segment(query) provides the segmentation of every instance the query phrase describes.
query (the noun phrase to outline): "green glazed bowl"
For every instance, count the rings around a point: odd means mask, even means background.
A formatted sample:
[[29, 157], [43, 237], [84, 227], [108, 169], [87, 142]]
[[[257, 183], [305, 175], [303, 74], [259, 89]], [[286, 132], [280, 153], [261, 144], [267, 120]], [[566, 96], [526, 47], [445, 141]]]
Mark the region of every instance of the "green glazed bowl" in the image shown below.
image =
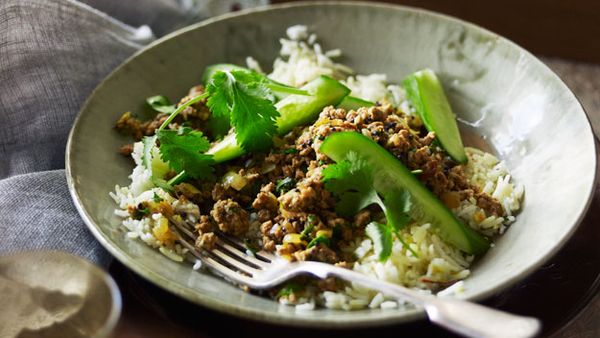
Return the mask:
[[270, 65], [279, 50], [278, 38], [284, 36], [287, 26], [303, 23], [318, 34], [322, 45], [328, 48], [341, 48], [345, 55], [342, 61], [361, 73], [385, 73], [392, 82], [399, 82], [409, 73], [425, 67], [431, 68], [439, 74], [458, 117], [491, 144], [498, 156], [505, 160], [515, 179], [525, 185], [525, 203], [517, 221], [496, 244], [472, 269], [472, 274], [465, 282], [464, 298], [478, 301], [508, 287], [531, 273], [560, 248], [574, 231], [588, 207], [595, 179], [596, 154], [593, 134], [585, 113], [575, 97], [560, 79], [534, 56], [508, 40], [477, 26], [449, 17], [418, 9], [380, 4], [323, 2], [281, 5], [236, 13], [195, 24], [162, 38], [134, 55], [105, 79], [94, 91], [82, 109], [72, 129], [67, 147], [66, 163], [68, 182], [73, 199], [91, 232], [121, 262], [145, 278], [181, 297], [213, 309], [238, 316], [282, 324], [319, 327], [352, 327], [404, 322], [425, 316], [421, 310], [364, 310], [348, 312], [324, 309], [297, 312], [292, 308], [245, 292], [210, 273], [193, 271], [190, 265], [176, 263], [139, 241], [126, 239], [113, 212], [115, 205], [108, 193], [116, 184], [127, 185], [132, 166], [130, 161], [117, 153], [118, 147], [129, 141], [116, 133], [112, 127], [123, 111], [141, 111], [146, 97], [161, 93], [172, 98], [182, 97], [190, 87], [199, 83], [205, 66], [221, 62], [244, 64], [245, 56], [253, 56], [264, 65]]

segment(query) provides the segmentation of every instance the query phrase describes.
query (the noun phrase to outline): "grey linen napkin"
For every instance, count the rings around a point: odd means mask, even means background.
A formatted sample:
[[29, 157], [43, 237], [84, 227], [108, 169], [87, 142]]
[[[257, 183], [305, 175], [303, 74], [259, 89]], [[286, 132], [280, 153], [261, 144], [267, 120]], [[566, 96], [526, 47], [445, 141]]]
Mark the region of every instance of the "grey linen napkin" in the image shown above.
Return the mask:
[[[26, 250], [55, 249], [71, 252], [104, 266], [110, 262], [110, 256], [92, 236], [77, 213], [67, 189], [64, 169], [64, 153], [68, 132], [81, 105], [97, 84], [114, 68], [134, 52], [154, 39], [153, 31], [162, 34], [213, 14], [227, 11], [233, 2], [229, 1], [139, 0], [87, 0], [83, 3], [70, 0], [1, 0], [0, 5], [0, 254], [7, 254]], [[266, 1], [240, 1], [244, 5], [255, 5]], [[131, 25], [149, 25], [135, 28]]]

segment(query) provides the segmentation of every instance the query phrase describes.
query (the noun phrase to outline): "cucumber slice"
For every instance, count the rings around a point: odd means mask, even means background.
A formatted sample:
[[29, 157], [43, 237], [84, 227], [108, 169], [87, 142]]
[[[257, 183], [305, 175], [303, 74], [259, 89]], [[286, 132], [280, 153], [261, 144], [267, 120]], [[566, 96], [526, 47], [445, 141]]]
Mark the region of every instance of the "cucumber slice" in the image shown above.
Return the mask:
[[158, 149], [156, 146], [156, 136], [147, 136], [142, 139], [143, 146], [142, 164], [144, 168], [149, 169], [151, 173], [151, 180], [155, 186], [162, 188], [167, 191], [169, 191], [173, 188], [164, 180], [164, 176], [168, 173], [170, 169], [167, 163], [162, 160]]
[[476, 255], [483, 254], [489, 247], [489, 243], [486, 239], [469, 227], [460, 222], [448, 208], [429, 190], [399, 161], [385, 149], [370, 139], [356, 132], [340, 132], [329, 135], [322, 143], [320, 151], [337, 162], [345, 160], [350, 152], [354, 152], [372, 168], [374, 176], [374, 187], [377, 192], [384, 194], [391, 189], [404, 189], [410, 193], [413, 207], [409, 215], [414, 219], [424, 220], [431, 223], [443, 238], [456, 247], [470, 254]]
[[408, 97], [428, 130], [434, 132], [441, 145], [450, 156], [453, 159], [457, 162], [463, 164], [468, 161], [460, 135], [455, 115], [452, 110], [440, 82], [434, 72], [430, 69], [424, 69], [409, 75], [402, 83], [407, 93]]
[[338, 107], [347, 111], [352, 110], [356, 110], [362, 107], [370, 107], [375, 105], [373, 102], [365, 100], [352, 96], [347, 95], [342, 101], [338, 106]]
[[350, 90], [345, 86], [339, 82], [327, 76], [321, 76], [300, 88], [306, 91], [311, 95], [290, 95], [275, 104], [276, 109], [280, 112], [280, 116], [277, 121], [278, 132], [280, 135], [288, 133], [295, 127], [309, 123], [316, 119], [324, 107], [332, 105], [334, 106], [338, 104], [349, 94]]

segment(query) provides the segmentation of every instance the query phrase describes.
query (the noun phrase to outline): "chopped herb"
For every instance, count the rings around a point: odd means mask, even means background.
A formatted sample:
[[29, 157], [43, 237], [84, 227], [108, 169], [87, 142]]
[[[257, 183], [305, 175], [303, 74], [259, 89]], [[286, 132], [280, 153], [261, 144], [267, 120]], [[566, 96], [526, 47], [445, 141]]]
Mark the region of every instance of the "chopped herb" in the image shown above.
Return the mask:
[[245, 248], [254, 254], [261, 250], [260, 249], [259, 246], [255, 243], [248, 239], [246, 239], [245, 238], [244, 243]]
[[280, 195], [285, 193], [290, 190], [291, 190], [295, 187], [296, 183], [296, 181], [289, 177], [285, 178], [277, 181], [276, 190]]
[[318, 163], [319, 166], [321, 166], [325, 164], [326, 163], [322, 160], [319, 160]]
[[290, 282], [280, 289], [276, 296], [278, 298], [286, 296], [286, 297], [298, 292], [302, 290], [303, 288], [302, 286], [296, 283], [292, 282]]
[[241, 70], [227, 70], [214, 72], [207, 84], [206, 91], [209, 95], [207, 105], [215, 118], [224, 121], [229, 121], [236, 131], [236, 139], [239, 145], [247, 151], [264, 151], [270, 148], [272, 144], [272, 138], [277, 132], [276, 120], [280, 115], [274, 105], [275, 97], [271, 90], [267, 85], [266, 78], [258, 73]]
[[423, 170], [421, 169], [415, 169], [417, 170], [412, 170], [411, 173], [417, 175], [422, 174], [423, 172]]
[[139, 220], [146, 216], [150, 215], [151, 213], [150, 209], [146, 207], [142, 208], [137, 207], [133, 213], [132, 218]]
[[153, 201], [157, 203], [161, 202], [164, 200], [155, 192], [154, 191], [153, 197]]
[[299, 152], [296, 148], [289, 148], [282, 151], [284, 152], [282, 153], [287, 154], [295, 154]]
[[313, 215], [309, 215], [307, 221], [303, 230], [300, 235], [301, 235], [301, 239], [307, 241], [311, 240], [311, 234], [316, 224], [316, 217]]
[[176, 109], [175, 105], [171, 104], [169, 99], [166, 97], [161, 95], [157, 95], [157, 96], [148, 97], [146, 100], [147, 104], [154, 110], [161, 113], [167, 114], [171, 114]]
[[323, 244], [327, 246], [331, 245], [330, 244], [330, 240], [329, 237], [323, 235], [319, 235], [311, 241], [309, 243], [307, 247], [308, 248], [310, 248], [318, 244]]

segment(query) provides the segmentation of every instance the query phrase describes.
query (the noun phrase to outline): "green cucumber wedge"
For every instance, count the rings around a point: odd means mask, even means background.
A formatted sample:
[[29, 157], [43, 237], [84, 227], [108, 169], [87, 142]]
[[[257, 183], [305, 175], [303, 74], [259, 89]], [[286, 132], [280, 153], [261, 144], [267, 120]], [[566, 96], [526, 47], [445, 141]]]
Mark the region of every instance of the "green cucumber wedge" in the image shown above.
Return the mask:
[[370, 107], [375, 105], [373, 102], [361, 99], [360, 98], [348, 95], [342, 101], [337, 107], [343, 109], [347, 111], [354, 110], [356, 110], [362, 107]]
[[363, 160], [373, 169], [375, 190], [381, 194], [385, 194], [389, 189], [404, 189], [410, 193], [413, 206], [410, 216], [414, 219], [430, 222], [444, 239], [464, 252], [475, 255], [479, 255], [486, 252], [490, 244], [485, 238], [458, 220], [454, 214], [399, 161], [385, 149], [370, 139], [356, 132], [339, 132], [329, 135], [323, 142], [319, 150], [336, 162], [344, 161], [350, 152], [356, 153], [359, 158]]
[[287, 133], [295, 127], [307, 124], [315, 120], [323, 109], [328, 106], [336, 106], [349, 94], [350, 90], [341, 83], [328, 76], [320, 76], [299, 89], [309, 92], [310, 95], [289, 95], [274, 105], [280, 114], [280, 116], [276, 122], [278, 129], [278, 134], [282, 135]]
[[452, 110], [440, 82], [434, 72], [429, 69], [424, 69], [416, 72], [405, 78], [402, 84], [406, 91], [408, 98], [412, 103], [427, 129], [435, 133], [438, 141], [452, 159], [459, 163], [463, 164], [468, 161], [460, 135], [455, 115]]

